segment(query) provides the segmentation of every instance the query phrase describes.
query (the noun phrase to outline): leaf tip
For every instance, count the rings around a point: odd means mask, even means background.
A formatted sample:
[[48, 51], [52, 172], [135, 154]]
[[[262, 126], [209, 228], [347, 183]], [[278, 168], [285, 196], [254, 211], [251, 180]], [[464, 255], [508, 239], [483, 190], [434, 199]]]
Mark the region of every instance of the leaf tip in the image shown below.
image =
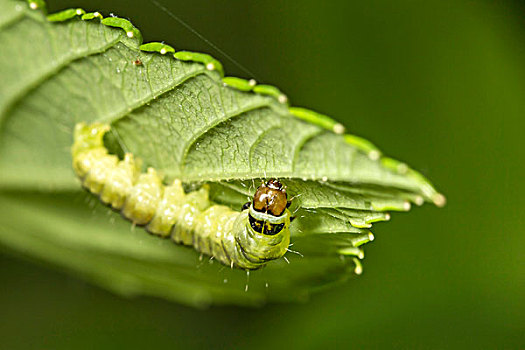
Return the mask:
[[333, 132], [340, 135], [344, 134], [346, 129], [345, 128], [341, 123], [336, 123], [333, 127]]
[[206, 64], [206, 69], [210, 71], [216, 70], [214, 69], [216, 68], [214, 63], [212, 62], [210, 62]]
[[355, 265], [354, 272], [355, 274], [360, 275], [363, 273], [363, 270], [361, 262], [357, 259], [354, 258], [353, 261]]
[[444, 207], [446, 204], [446, 198], [443, 194], [439, 193], [435, 193], [432, 198], [432, 200], [436, 206], [440, 207]]
[[372, 150], [368, 152], [368, 156], [370, 159], [375, 161], [379, 159], [381, 154], [380, 153], [378, 150]]

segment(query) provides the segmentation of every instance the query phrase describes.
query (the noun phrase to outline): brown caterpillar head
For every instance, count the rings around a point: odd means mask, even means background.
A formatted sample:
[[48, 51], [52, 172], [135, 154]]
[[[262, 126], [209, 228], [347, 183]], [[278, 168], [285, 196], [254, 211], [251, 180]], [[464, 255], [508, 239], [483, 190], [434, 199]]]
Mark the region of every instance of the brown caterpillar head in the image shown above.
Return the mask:
[[270, 214], [274, 216], [281, 216], [286, 208], [288, 203], [286, 190], [282, 184], [276, 179], [271, 179], [262, 184], [257, 190], [253, 198], [253, 209], [259, 212]]

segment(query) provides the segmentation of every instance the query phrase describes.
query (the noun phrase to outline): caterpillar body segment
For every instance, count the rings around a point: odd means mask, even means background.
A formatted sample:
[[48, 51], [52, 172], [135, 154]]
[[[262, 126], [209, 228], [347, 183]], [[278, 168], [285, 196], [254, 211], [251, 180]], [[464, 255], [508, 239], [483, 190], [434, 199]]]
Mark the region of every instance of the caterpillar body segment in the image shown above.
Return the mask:
[[143, 226], [151, 233], [163, 237], [170, 237], [174, 242], [185, 245], [192, 245], [197, 251], [213, 257], [225, 265], [246, 269], [257, 269], [263, 266], [269, 261], [282, 257], [286, 252], [290, 242], [290, 233], [289, 229], [291, 214], [287, 208], [288, 204], [286, 191], [279, 181], [271, 179], [258, 188], [250, 205], [239, 213], [226, 206], [213, 204], [208, 198], [209, 190], [206, 184], [196, 191], [185, 193], [180, 180], [176, 179], [169, 185], [164, 185], [161, 177], [154, 168], [148, 168], [146, 172], [141, 172], [139, 162], [128, 152], [121, 161], [117, 156], [109, 154], [103, 143], [103, 135], [110, 130], [109, 125], [98, 123], [91, 124], [79, 123], [75, 128], [72, 150], [73, 169], [87, 190], [99, 196], [102, 201], [116, 210], [135, 224]]

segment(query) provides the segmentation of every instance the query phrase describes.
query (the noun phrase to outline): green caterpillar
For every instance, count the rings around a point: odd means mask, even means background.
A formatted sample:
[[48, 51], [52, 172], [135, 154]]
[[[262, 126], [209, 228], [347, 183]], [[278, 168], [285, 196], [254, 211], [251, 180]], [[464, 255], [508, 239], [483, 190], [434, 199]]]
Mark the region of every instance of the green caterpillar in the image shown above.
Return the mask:
[[209, 189], [205, 184], [199, 190], [185, 194], [180, 180], [176, 179], [171, 185], [165, 186], [154, 168], [148, 168], [145, 173], [141, 173], [139, 164], [130, 153], [125, 154], [124, 159], [120, 161], [117, 156], [109, 154], [103, 142], [103, 135], [110, 130], [110, 125], [99, 123], [90, 124], [80, 123], [75, 126], [72, 150], [73, 168], [85, 188], [92, 193], [98, 195], [103, 202], [109, 205], [135, 224], [143, 226], [151, 233], [163, 237], [170, 237], [176, 243], [193, 246], [197, 251], [210, 256], [226, 265], [248, 270], [260, 268], [270, 261], [284, 256], [290, 243], [290, 227], [291, 216], [286, 190], [278, 180], [269, 180], [258, 188], [251, 203], [246, 203], [241, 212], [235, 211], [226, 206], [213, 204], [208, 198]]

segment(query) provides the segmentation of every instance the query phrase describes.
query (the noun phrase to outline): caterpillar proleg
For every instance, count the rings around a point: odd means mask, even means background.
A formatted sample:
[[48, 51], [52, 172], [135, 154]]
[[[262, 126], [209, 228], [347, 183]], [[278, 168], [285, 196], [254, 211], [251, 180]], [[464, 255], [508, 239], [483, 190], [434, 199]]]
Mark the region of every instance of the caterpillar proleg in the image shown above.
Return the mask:
[[109, 154], [103, 142], [103, 135], [110, 130], [110, 125], [99, 123], [90, 124], [80, 123], [75, 126], [72, 150], [73, 169], [85, 188], [90, 192], [99, 196], [102, 201], [116, 210], [136, 225], [144, 226], [148, 232], [163, 237], [170, 237], [176, 243], [193, 246], [197, 251], [210, 256], [228, 266], [244, 269], [258, 269], [270, 261], [284, 256], [290, 243], [290, 233], [289, 229], [291, 216], [288, 206], [286, 190], [278, 180], [272, 179], [261, 185], [256, 191], [252, 201], [244, 206], [242, 211], [235, 211], [226, 206], [214, 204], [208, 198], [209, 189], [206, 184], [196, 191], [185, 193], [181, 181], [177, 179], [167, 186], [163, 184], [161, 176], [151, 167], [145, 173], [141, 173], [139, 164], [130, 153], [125, 154], [124, 159], [120, 160], [117, 156]]

